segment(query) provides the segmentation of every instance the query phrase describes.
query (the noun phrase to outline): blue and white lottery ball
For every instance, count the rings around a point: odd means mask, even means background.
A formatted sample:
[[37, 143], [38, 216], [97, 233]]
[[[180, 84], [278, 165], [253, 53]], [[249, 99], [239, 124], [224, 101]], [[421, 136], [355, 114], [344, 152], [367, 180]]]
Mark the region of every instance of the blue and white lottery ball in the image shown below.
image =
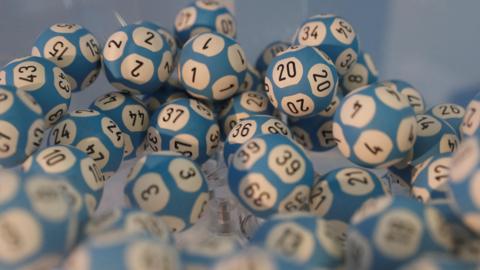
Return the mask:
[[232, 237], [215, 236], [209, 238], [205, 241], [196, 242], [192, 241], [180, 249], [180, 254], [183, 265], [186, 269], [193, 269], [204, 270], [211, 269], [216, 262], [226, 257], [234, 255], [237, 252], [241, 250], [238, 240]]
[[292, 44], [282, 41], [276, 41], [267, 45], [259, 56], [256, 61], [256, 65], [255, 66], [256, 68], [263, 78], [268, 67], [274, 58], [280, 53], [284, 51], [289, 48]]
[[242, 205], [258, 217], [267, 218], [273, 214], [300, 211], [308, 202], [308, 198], [313, 181], [314, 173], [312, 162], [301, 147], [288, 137], [278, 134], [267, 134], [255, 137], [243, 144], [235, 153], [230, 163], [228, 171], [228, 181], [231, 192], [235, 195]]
[[172, 54], [173, 59], [175, 59], [177, 52], [178, 47], [177, 42], [175, 38], [171, 32], [165, 28], [154, 23], [150, 21], [141, 21], [136, 23], [137, 24], [146, 26], [152, 29], [156, 29], [160, 34], [165, 39], [169, 46]]
[[363, 203], [369, 199], [386, 195], [386, 191], [380, 179], [374, 174], [366, 169], [355, 167], [343, 167], [329, 172], [320, 178], [312, 188], [309, 205], [311, 213], [328, 220], [335, 220], [343, 222], [346, 226], [357, 209], [361, 207]]
[[414, 163], [416, 165], [432, 155], [450, 152], [454, 152], [458, 148], [459, 140], [457, 133], [446, 121], [432, 115], [426, 114], [416, 114], [417, 129], [417, 137], [413, 149], [413, 154], [410, 158]]
[[336, 146], [336, 141], [333, 136], [333, 117], [340, 103], [341, 95], [342, 95], [339, 90], [329, 105], [321, 112], [312, 116], [304, 118], [290, 118], [289, 125], [295, 140], [307, 150], [318, 152], [328, 151]]
[[299, 265], [292, 261], [280, 256], [275, 255], [275, 254], [257, 246], [249, 246], [234, 254], [221, 259], [214, 265], [213, 270], [253, 270], [257, 269], [268, 270], [280, 270], [303, 269], [301, 265]]
[[239, 44], [229, 37], [216, 33], [204, 33], [196, 36], [189, 40], [184, 46], [179, 60], [178, 73], [179, 79], [189, 94], [197, 98], [215, 101], [225, 100], [233, 95], [237, 92], [244, 81], [247, 68], [247, 62], [245, 54]]
[[0, 174], [0, 189], [3, 193], [0, 197], [0, 269], [53, 269], [60, 264], [65, 253], [72, 247], [76, 240], [78, 224], [69, 199], [64, 193], [58, 184], [64, 180], [52, 180], [47, 177], [31, 177], [23, 179], [12, 171], [2, 170]]
[[356, 32], [348, 21], [338, 16], [331, 14], [319, 14], [311, 17], [304, 21], [295, 35], [293, 43], [308, 46], [313, 46], [326, 53], [332, 60], [339, 75], [343, 76], [350, 70], [357, 61], [359, 50], [358, 38]]
[[446, 200], [448, 195], [447, 192], [447, 183], [451, 167], [451, 153], [443, 153], [431, 157], [415, 167], [414, 173], [412, 176], [412, 195], [418, 200], [425, 203], [431, 203], [440, 202]]
[[89, 220], [89, 221], [85, 227], [85, 236], [90, 237], [97, 235], [110, 233], [111, 234], [121, 232], [136, 235], [142, 235], [146, 237], [150, 236], [159, 241], [168, 244], [174, 243], [168, 226], [161, 218], [152, 213], [147, 212], [143, 210], [134, 208], [113, 208], [99, 213]]
[[124, 159], [127, 160], [134, 158], [140, 154], [144, 150], [143, 145], [149, 124], [149, 112], [143, 103], [134, 96], [127, 94], [112, 92], [97, 98], [90, 106], [91, 109], [96, 110], [111, 118], [116, 123], [123, 132], [124, 146]]
[[313, 115], [322, 111], [329, 105], [336, 93], [338, 84], [338, 77], [335, 67], [329, 58], [324, 53], [313, 47], [299, 46], [292, 46], [275, 57], [270, 64], [267, 70], [265, 80], [265, 89], [273, 106], [289, 116], [296, 117], [305, 117]]
[[347, 238], [346, 247], [346, 264], [348, 269], [391, 269], [410, 262], [429, 252], [446, 252], [451, 250], [453, 246], [451, 233], [442, 214], [436, 208], [425, 206], [410, 198], [399, 196], [393, 197], [387, 196], [368, 201], [353, 217]]
[[247, 68], [245, 78], [238, 91], [237, 90], [238, 93], [246, 91], [263, 91], [264, 88], [263, 79], [260, 74], [254, 67], [249, 64], [247, 64]]
[[103, 50], [103, 62], [107, 78], [114, 88], [132, 94], [151, 94], [158, 90], [167, 80], [170, 76], [174, 68], [172, 53], [167, 41], [156, 29], [144, 24], [131, 24], [123, 27], [109, 37]]
[[94, 160], [98, 168], [103, 171], [104, 175], [107, 179], [116, 172], [122, 162], [124, 151], [124, 141], [123, 133], [119, 127], [112, 119], [100, 112], [93, 110], [77, 110], [66, 115], [50, 130], [48, 145], [72, 145], [85, 153]]
[[417, 130], [414, 112], [405, 97], [398, 92], [385, 86], [374, 84], [352, 92], [346, 96], [337, 110], [335, 114], [333, 126], [333, 135], [337, 142], [340, 152], [347, 158], [354, 163], [367, 168], [384, 167], [388, 167], [405, 159], [415, 143]]
[[150, 113], [152, 113], [158, 109], [162, 105], [171, 101], [175, 99], [182, 98], [187, 98], [189, 97], [187, 93], [183, 88], [179, 82], [179, 81], [171, 77], [165, 84], [164, 83], [159, 90], [149, 95], [145, 95], [143, 99], [144, 104], [146, 105]]
[[372, 57], [368, 53], [364, 52], [360, 52], [357, 61], [347, 73], [342, 77], [341, 82], [342, 88], [346, 94], [354, 90], [367, 85], [378, 82], [378, 71], [373, 61]]
[[419, 90], [414, 87], [409, 83], [402, 80], [389, 80], [387, 81], [383, 81], [379, 83], [395, 90], [406, 97], [410, 105], [413, 109], [416, 114], [424, 114], [426, 106], [423, 96]]
[[227, 102], [218, 114], [218, 118], [221, 130], [225, 136], [229, 136], [228, 135], [235, 125], [245, 118], [255, 115], [272, 115], [274, 109], [271, 105], [268, 99], [264, 93], [251, 91], [246, 91], [235, 96], [227, 101]]
[[179, 270], [183, 269], [180, 261], [178, 252], [173, 245], [166, 244], [150, 236], [134, 235], [122, 232], [97, 235], [83, 242], [79, 245], [69, 254], [64, 263], [62, 269], [77, 270], [96, 270], [105, 269], [128, 270]]
[[207, 203], [209, 199], [208, 189], [206, 180], [199, 166], [195, 163], [177, 153], [165, 151], [150, 154], [140, 159], [132, 169], [128, 177], [128, 182], [124, 189], [125, 195], [131, 205], [160, 216], [164, 222], [168, 224], [172, 231], [179, 232], [190, 227], [198, 221], [204, 212]]
[[289, 259], [302, 266], [302, 269], [309, 269], [309, 267], [317, 267], [327, 269], [334, 269], [343, 263], [343, 256], [342, 243], [337, 234], [337, 229], [334, 224], [313, 215], [290, 214], [275, 216], [268, 220], [260, 226], [253, 236], [250, 243], [257, 246], [263, 247], [279, 256]]
[[457, 133], [460, 139], [462, 134], [461, 131], [461, 125], [466, 112], [464, 107], [460, 105], [451, 103], [445, 103], [443, 104], [438, 104], [429, 109], [426, 113], [434, 116], [443, 120], [449, 124]]
[[466, 109], [465, 115], [461, 125], [461, 134], [464, 136], [472, 136], [477, 131], [480, 126], [480, 91], [469, 103]]
[[49, 126], [57, 122], [68, 110], [70, 104], [71, 94], [71, 87], [63, 70], [58, 67], [52, 62], [40, 57], [32, 56], [18, 59], [7, 64], [1, 72], [5, 72], [5, 84], [10, 85], [18, 89], [27, 91], [36, 101], [40, 106], [45, 116], [46, 124]]
[[180, 45], [182, 45], [187, 42], [190, 38], [198, 34], [208, 32], [215, 32], [220, 33], [233, 39], [235, 39], [237, 32], [237, 28], [235, 19], [233, 15], [225, 6], [222, 1], [202, 0], [197, 0], [179, 11], [176, 16], [174, 24], [175, 35]]
[[453, 155], [450, 172], [450, 177], [448, 182], [448, 188], [453, 210], [457, 213], [468, 227], [480, 236], [480, 149], [479, 136], [477, 135], [465, 139], [461, 144], [458, 150]]
[[42, 113], [42, 109], [34, 99], [27, 92], [10, 87], [4, 86], [0, 86], [0, 165], [6, 167], [13, 167], [20, 164], [39, 148], [43, 140], [45, 124]]
[[285, 123], [278, 119], [268, 115], [253, 115], [242, 120], [237, 123], [228, 134], [228, 135], [224, 143], [223, 152], [225, 161], [229, 164], [230, 160], [241, 145], [254, 137], [265, 134], [280, 134], [292, 138], [292, 133]]
[[96, 80], [101, 68], [101, 47], [96, 39], [91, 32], [79, 25], [75, 24], [65, 24], [55, 24], [46, 30], [38, 37], [32, 50], [32, 56], [40, 56], [53, 62], [65, 72], [68, 81], [73, 92], [79, 91], [86, 88]]
[[180, 153], [189, 158], [201, 164], [208, 160], [214, 153], [220, 141], [220, 130], [213, 112], [207, 106], [195, 99], [179, 98], [163, 105], [152, 115], [149, 128], [148, 128], [145, 146], [149, 152], [155, 152], [163, 150], [168, 150]]
[[56, 145], [48, 147], [37, 152], [24, 162], [22, 166], [22, 172], [27, 176], [44, 175], [53, 179], [66, 179], [70, 185], [65, 188], [78, 203], [74, 204], [76, 206], [75, 211], [79, 212], [79, 221], [86, 222], [95, 211], [100, 201], [102, 195], [105, 182], [105, 178], [102, 172], [97, 166], [94, 160], [78, 149], [72, 146], [65, 145]]

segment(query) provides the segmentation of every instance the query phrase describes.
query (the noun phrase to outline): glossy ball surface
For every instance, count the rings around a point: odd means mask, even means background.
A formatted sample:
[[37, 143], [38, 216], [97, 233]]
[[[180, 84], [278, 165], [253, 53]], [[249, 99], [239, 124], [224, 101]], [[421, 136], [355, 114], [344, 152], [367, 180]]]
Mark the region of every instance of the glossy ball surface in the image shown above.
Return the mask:
[[344, 156], [354, 163], [367, 168], [386, 167], [399, 162], [406, 158], [408, 153], [412, 148], [416, 139], [416, 129], [415, 116], [413, 110], [404, 96], [397, 91], [381, 85], [373, 84], [357, 90], [346, 96], [337, 110], [335, 114], [333, 126], [333, 133], [340, 151]]
[[447, 181], [449, 196], [452, 208], [468, 227], [478, 235], [480, 235], [480, 177], [480, 144], [478, 136], [473, 136], [464, 140], [457, 151], [453, 154], [452, 158], [449, 181]]
[[239, 90], [240, 86], [244, 81], [247, 68], [247, 62], [245, 54], [239, 44], [229, 37], [216, 33], [204, 33], [196, 36], [189, 40], [183, 47], [178, 66], [178, 77], [182, 84], [190, 95], [200, 99], [215, 101], [224, 100], [232, 96]]
[[32, 55], [46, 58], [54, 63], [66, 73], [66, 77], [73, 92], [79, 91], [86, 88], [96, 80], [101, 68], [101, 46], [91, 32], [79, 25], [75, 24], [70, 24], [62, 23], [53, 25], [46, 30], [38, 37], [32, 50]]
[[241, 204], [258, 217], [266, 218], [277, 213], [300, 211], [306, 205], [313, 181], [314, 172], [312, 163], [302, 148], [292, 140], [285, 136], [277, 134], [268, 134], [252, 138], [243, 144], [235, 153], [228, 169], [228, 182], [231, 191]]
[[270, 64], [267, 70], [265, 80], [265, 89], [273, 106], [289, 116], [296, 117], [307, 117], [319, 113], [329, 105], [336, 93], [339, 79], [335, 67], [331, 61], [324, 53], [313, 47], [299, 46], [292, 46], [275, 57]]
[[341, 101], [342, 94], [338, 91], [329, 105], [321, 112], [312, 116], [304, 118], [290, 118], [289, 125], [292, 131], [295, 140], [307, 150], [317, 152], [327, 151], [333, 148], [337, 145], [335, 140], [333, 137], [333, 117]]
[[426, 104], [423, 96], [420, 91], [413, 86], [409, 83], [405, 81], [401, 80], [390, 80], [384, 81], [378, 83], [393, 89], [397, 91], [406, 97], [410, 105], [413, 109], [416, 114], [423, 114], [426, 108]]
[[98, 111], [111, 118], [119, 127], [123, 131], [124, 147], [124, 160], [132, 159], [140, 155], [144, 149], [143, 145], [149, 124], [149, 113], [145, 105], [137, 98], [128, 94], [114, 92], [98, 97], [90, 106], [91, 109]]
[[218, 115], [218, 118], [222, 133], [227, 137], [230, 132], [234, 126], [242, 120], [251, 116], [258, 115], [272, 115], [273, 111], [273, 108], [269, 102], [265, 94], [260, 92], [246, 91], [235, 96], [226, 102], [223, 106]]
[[45, 148], [28, 158], [22, 165], [22, 171], [26, 177], [30, 176], [41, 175], [55, 179], [64, 179], [70, 184], [64, 188], [65, 192], [68, 192], [75, 203], [73, 210], [78, 213], [78, 217], [80, 222], [84, 223], [92, 216], [100, 201], [105, 183], [105, 178], [102, 172], [97, 166], [94, 160], [78, 149], [72, 146], [62, 145], [57, 145]]
[[45, 123], [43, 119], [42, 110], [36, 101], [27, 92], [9, 87], [5, 86], [0, 86], [0, 165], [6, 167], [13, 167], [20, 164], [39, 148], [42, 143], [44, 135]]
[[347, 73], [342, 77], [341, 82], [342, 88], [345, 92], [344, 93], [346, 94], [354, 90], [367, 85], [378, 82], [378, 71], [373, 61], [372, 57], [368, 53], [364, 52], [360, 52], [357, 61]]
[[466, 137], [474, 135], [477, 131], [480, 126], [480, 91], [469, 103], [466, 109], [465, 115], [461, 125], [461, 134]]
[[135, 23], [137, 24], [146, 26], [152, 29], [156, 29], [160, 34], [165, 39], [169, 46], [172, 54], [173, 59], [175, 59], [178, 49], [178, 45], [176, 40], [172, 33], [167, 29], [164, 27], [160, 26], [153, 22], [149, 21], [142, 21]]
[[442, 154], [436, 155], [429, 158], [415, 167], [414, 173], [412, 176], [412, 195], [418, 200], [425, 203], [431, 203], [440, 202], [446, 200], [448, 195], [447, 192], [447, 183], [451, 167], [451, 159], [452, 161], [451, 153], [444, 153]]
[[220, 33], [229, 37], [235, 39], [237, 32], [237, 27], [235, 19], [233, 15], [225, 6], [221, 1], [217, 1], [197, 0], [179, 11], [176, 16], [174, 24], [175, 35], [180, 45], [182, 45], [195, 35], [206, 32], [215, 32]]
[[124, 144], [123, 133], [119, 127], [112, 119], [100, 112], [93, 110], [77, 110], [66, 115], [51, 129], [48, 140], [48, 145], [71, 145], [85, 153], [94, 160], [98, 168], [103, 171], [104, 175], [107, 179], [117, 171], [123, 158], [124, 148]]
[[304, 21], [295, 35], [293, 43], [308, 46], [313, 46], [326, 53], [332, 60], [335, 65], [338, 74], [342, 76], [346, 74], [353, 66], [357, 62], [359, 51], [358, 37], [354, 29], [348, 21], [338, 16], [331, 14], [319, 14], [311, 17]]
[[155, 214], [160, 217], [174, 232], [178, 232], [188, 228], [197, 222], [202, 215], [209, 198], [208, 190], [206, 180], [199, 166], [190, 160], [177, 153], [164, 151], [163, 152], [153, 153], [141, 158], [132, 169], [128, 177], [128, 182], [124, 189], [124, 193], [131, 205]]
[[257, 136], [267, 134], [280, 134], [292, 138], [292, 133], [286, 124], [274, 117], [266, 115], [253, 115], [242, 120], [237, 123], [228, 134], [228, 135], [224, 143], [223, 153], [225, 161], [229, 164], [231, 159], [237, 150], [247, 141]]
[[309, 204], [311, 213], [328, 220], [334, 220], [343, 222], [347, 228], [349, 222], [355, 211], [361, 207], [365, 201], [369, 199], [386, 195], [386, 191], [380, 179], [373, 173], [365, 169], [354, 167], [345, 167], [333, 170], [318, 179], [312, 188]]
[[201, 164], [208, 160], [210, 156], [214, 153], [219, 143], [220, 137], [220, 130], [213, 112], [204, 104], [194, 99], [180, 98], [163, 105], [152, 115], [146, 138], [146, 147], [148, 151], [155, 152], [163, 150], [167, 150], [177, 152]]
[[103, 62], [107, 79], [117, 90], [134, 94], [151, 94], [158, 90], [169, 78], [174, 68], [173, 63], [173, 55], [167, 40], [158, 32], [156, 28], [149, 27], [151, 24], [130, 24], [121, 28], [110, 36], [106, 42], [103, 52]]
[[461, 132], [461, 125], [465, 115], [465, 108], [461, 105], [450, 103], [445, 103], [443, 104], [438, 104], [429, 109], [426, 113], [434, 116], [445, 121], [454, 129], [457, 134], [460, 140], [462, 135]]
[[346, 263], [348, 268], [363, 269], [387, 269], [408, 263], [428, 252], [445, 252], [452, 249], [452, 236], [446, 224], [446, 220], [440, 211], [432, 207], [424, 206], [420, 203], [412, 199], [404, 197], [388, 197], [388, 196], [369, 201], [354, 215], [347, 239], [346, 246]]
[[23, 178], [11, 171], [3, 170], [0, 173], [0, 189], [2, 193], [0, 201], [0, 219], [1, 223], [0, 230], [1, 234], [0, 241], [0, 269], [53, 269], [60, 264], [64, 254], [76, 243], [78, 223], [70, 201], [59, 185], [69, 185], [65, 180], [54, 180], [43, 176]]
[[335, 268], [342, 264], [343, 252], [342, 247], [342, 243], [339, 239], [338, 228], [334, 222], [330, 222], [316, 216], [310, 215], [280, 215], [274, 217], [263, 223], [255, 233], [251, 240], [252, 245], [263, 247], [279, 256], [291, 260], [300, 265], [305, 269], [309, 269], [309, 267], [319, 267], [329, 269]]
[[35, 100], [40, 106], [45, 116], [46, 125], [50, 126], [58, 121], [68, 110], [70, 104], [71, 94], [71, 87], [63, 70], [50, 61], [44, 58], [33, 56], [16, 59], [5, 66], [1, 72], [5, 72], [5, 84], [16, 88], [17, 89], [27, 91]]
[[290, 47], [291, 45], [290, 43], [282, 41], [276, 41], [269, 44], [263, 49], [261, 54], [257, 58], [255, 66], [256, 68], [263, 78], [268, 67], [272, 61], [277, 55]]
[[171, 77], [170, 78], [159, 90], [151, 94], [144, 96], [143, 101], [150, 113], [152, 113], [158, 109], [162, 105], [171, 101], [175, 99], [182, 98], [187, 98], [189, 97], [187, 93], [181, 85], [179, 81]]

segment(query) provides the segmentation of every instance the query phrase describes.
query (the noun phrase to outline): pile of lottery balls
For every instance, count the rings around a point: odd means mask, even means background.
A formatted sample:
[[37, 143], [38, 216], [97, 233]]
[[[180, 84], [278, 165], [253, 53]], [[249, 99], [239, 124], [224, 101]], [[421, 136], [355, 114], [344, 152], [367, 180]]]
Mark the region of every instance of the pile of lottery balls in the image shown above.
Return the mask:
[[[39, 35], [32, 47], [31, 55], [8, 62], [0, 72], [0, 269], [63, 269], [76, 270], [99, 269], [239, 269], [474, 269], [480, 262], [480, 93], [466, 105], [447, 103], [428, 106], [420, 91], [404, 80], [380, 80], [372, 57], [363, 50], [354, 27], [344, 18], [331, 14], [315, 15], [301, 22], [290, 41], [276, 41], [268, 44], [255, 63], [250, 63], [236, 37], [237, 27], [234, 15], [220, 2], [199, 0], [178, 11], [172, 31], [149, 21], [141, 21], [120, 27], [101, 44], [89, 30], [77, 24], [63, 23], [52, 25]], [[112, 176], [126, 168], [129, 172], [121, 196], [126, 205], [97, 212], [107, 182], [123, 180]], [[315, 171], [315, 166], [331, 155], [317, 155], [327, 151], [340, 153], [347, 166], [328, 171]], [[96, 97], [92, 86], [102, 69], [111, 86], [111, 93]], [[69, 110], [71, 101], [79, 91], [91, 91], [91, 103], [78, 110]], [[201, 225], [195, 237], [182, 237]], [[221, 222], [233, 223], [222, 227]]]

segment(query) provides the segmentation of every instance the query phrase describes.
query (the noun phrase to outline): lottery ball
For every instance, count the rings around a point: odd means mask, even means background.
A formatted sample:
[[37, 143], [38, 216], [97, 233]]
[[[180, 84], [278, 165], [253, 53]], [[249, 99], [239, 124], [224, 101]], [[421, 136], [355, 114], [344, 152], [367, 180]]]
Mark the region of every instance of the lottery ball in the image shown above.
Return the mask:
[[71, 206], [70, 201], [59, 186], [61, 182], [68, 184], [65, 180], [52, 180], [47, 177], [36, 177], [22, 178], [12, 171], [2, 170], [0, 174], [0, 189], [2, 193], [0, 201], [0, 269], [53, 269], [59, 265], [65, 253], [76, 241], [78, 224]]
[[275, 57], [280, 53], [287, 49], [291, 46], [291, 44], [283, 41], [276, 41], [267, 45], [257, 59], [255, 67], [260, 73], [263, 78], [267, 69], [270, 64]]
[[247, 91], [242, 93], [235, 96], [226, 103], [219, 113], [218, 118], [222, 132], [227, 136], [236, 124], [242, 120], [251, 116], [258, 115], [272, 115], [273, 111], [273, 108], [269, 102], [265, 94], [258, 92], [251, 91]]
[[319, 113], [329, 105], [336, 93], [338, 82], [338, 76], [335, 70], [335, 67], [328, 57], [322, 52], [313, 47], [299, 46], [292, 46], [274, 58], [267, 69], [265, 80], [265, 89], [273, 106], [289, 116], [296, 117], [307, 117]]
[[177, 80], [170, 77], [170, 79], [164, 84], [162, 86], [159, 90], [151, 94], [147, 95], [143, 98], [143, 101], [150, 113], [152, 113], [158, 109], [162, 105], [175, 99], [182, 98], [188, 98], [189, 96]]
[[102, 172], [97, 166], [94, 160], [78, 149], [72, 146], [55, 145], [45, 148], [31, 156], [22, 164], [22, 172], [27, 176], [44, 175], [48, 177], [64, 179], [68, 180], [69, 186], [64, 190], [69, 192], [75, 200], [73, 201], [78, 201], [75, 211], [79, 213], [79, 220], [86, 222], [96, 209], [101, 198], [105, 182], [105, 178]]
[[292, 138], [292, 134], [290, 130], [285, 123], [271, 116], [265, 115], [254, 115], [240, 121], [234, 126], [226, 139], [224, 143], [223, 153], [225, 161], [229, 164], [230, 160], [241, 145], [254, 137], [265, 134], [280, 134]]
[[190, 243], [180, 250], [180, 256], [185, 269], [193, 269], [204, 270], [211, 269], [216, 262], [221, 259], [233, 255], [241, 249], [237, 241], [232, 238], [219, 236], [215, 236], [217, 237], [212, 237], [204, 241]]
[[90, 106], [91, 109], [98, 111], [111, 118], [119, 127], [123, 131], [124, 147], [124, 160], [128, 160], [137, 157], [143, 150], [143, 144], [149, 124], [149, 113], [142, 101], [131, 95], [127, 94], [112, 92], [97, 98]]
[[386, 194], [386, 190], [378, 177], [368, 170], [356, 167], [343, 167], [329, 172], [313, 185], [309, 203], [311, 213], [328, 220], [336, 220], [344, 223], [346, 227], [355, 211], [361, 207], [364, 202], [371, 198], [379, 197]]
[[247, 69], [245, 74], [245, 78], [238, 91], [236, 92], [240, 93], [246, 91], [263, 91], [264, 86], [263, 83], [262, 78], [260, 74], [254, 67], [249, 64], [247, 64]]
[[480, 91], [469, 103], [466, 109], [465, 115], [462, 122], [461, 127], [461, 134], [466, 137], [466, 136], [470, 136], [474, 135], [477, 131], [480, 125]]
[[156, 240], [163, 243], [170, 244], [173, 240], [168, 225], [159, 217], [151, 213], [139, 209], [131, 208], [114, 208], [102, 212], [90, 219], [85, 228], [84, 233], [86, 237], [92, 237], [103, 234], [114, 234], [118, 232], [135, 235], [141, 235], [147, 237], [152, 237]]
[[173, 63], [173, 55], [166, 39], [158, 32], [156, 27], [150, 27], [146, 24], [131, 24], [123, 27], [109, 37], [103, 51], [103, 62], [107, 79], [117, 90], [134, 94], [151, 94], [158, 90], [162, 85], [170, 76], [174, 68]]
[[204, 104], [194, 99], [181, 98], [172, 101], [163, 105], [152, 115], [149, 128], [148, 128], [145, 146], [149, 152], [155, 152], [163, 150], [168, 150], [180, 153], [185, 156], [201, 164], [208, 160], [214, 153], [219, 143], [220, 137], [220, 130], [215, 118], [214, 113]]
[[283, 257], [278, 256], [273, 253], [266, 250], [260, 247], [254, 246], [250, 246], [245, 248], [231, 256], [227, 256], [221, 259], [214, 265], [213, 270], [222, 270], [226, 269], [233, 270], [253, 270], [257, 269], [268, 270], [282, 270], [299, 269], [303, 269], [301, 265], [295, 264], [294, 262]]
[[250, 243], [257, 246], [263, 247], [279, 256], [287, 258], [304, 267], [303, 269], [308, 269], [308, 267], [318, 267], [328, 269], [334, 269], [342, 264], [343, 258], [342, 244], [337, 235], [337, 229], [334, 222], [330, 222], [316, 216], [310, 215], [299, 215], [291, 214], [276, 216], [262, 224], [255, 233]]
[[124, 152], [124, 138], [123, 133], [117, 124], [113, 120], [102, 113], [94, 110], [77, 110], [66, 115], [50, 130], [48, 141], [48, 145], [71, 145], [85, 153], [94, 160], [97, 166], [104, 174], [107, 179], [116, 172], [120, 165]]
[[237, 32], [237, 28], [235, 19], [233, 15], [225, 6], [221, 1], [217, 1], [197, 0], [179, 11], [176, 16], [174, 24], [175, 35], [180, 45], [182, 45], [187, 42], [190, 38], [198, 34], [208, 32], [215, 32], [220, 33], [233, 39], [235, 39]]
[[177, 53], [178, 47], [177, 42], [175, 38], [171, 32], [164, 27], [157, 25], [157, 24], [150, 21], [141, 21], [136, 23], [138, 25], [142, 25], [146, 26], [151, 29], [156, 29], [156, 31], [160, 33], [161, 36], [165, 39], [169, 46], [172, 54], [172, 57], [174, 60]]
[[228, 182], [231, 191], [241, 204], [258, 217], [265, 218], [277, 213], [293, 212], [302, 210], [307, 203], [313, 181], [314, 172], [312, 163], [302, 148], [292, 140], [285, 136], [277, 134], [267, 134], [252, 138], [243, 144], [235, 153], [228, 169]]
[[179, 270], [183, 269], [180, 262], [178, 253], [174, 246], [163, 243], [148, 236], [136, 235], [120, 232], [118, 233], [97, 235], [83, 242], [79, 245], [69, 254], [64, 263], [62, 269], [77, 270], [96, 270], [105, 269], [128, 270]]
[[341, 82], [342, 88], [346, 94], [354, 90], [367, 85], [378, 82], [378, 71], [373, 61], [372, 57], [368, 53], [364, 52], [360, 52], [356, 63], [352, 65], [352, 68], [342, 77]]
[[461, 105], [450, 103], [446, 103], [444, 104], [440, 104], [436, 105], [429, 109], [426, 113], [434, 116], [445, 121], [454, 129], [460, 139], [462, 134], [461, 131], [461, 126], [463, 119], [465, 115], [465, 108]]
[[473, 231], [480, 235], [480, 197], [479, 193], [480, 189], [480, 144], [478, 136], [472, 136], [464, 140], [457, 151], [453, 154], [450, 168], [450, 176], [447, 182], [449, 196], [453, 210], [460, 216], [464, 223], [468, 227]]
[[372, 168], [388, 167], [405, 159], [408, 153], [412, 148], [416, 139], [416, 124], [413, 110], [410, 106], [405, 97], [398, 92], [385, 86], [373, 84], [361, 89], [355, 91], [346, 96], [337, 110], [334, 117], [333, 130], [333, 135], [340, 151], [344, 156], [354, 163], [363, 167]]
[[44, 134], [45, 123], [43, 119], [42, 110], [36, 101], [27, 92], [20, 90], [16, 90], [12, 87], [0, 86], [0, 165], [6, 167], [13, 167], [20, 164], [39, 148], [43, 140]]
[[413, 156], [409, 158], [415, 163], [412, 164], [416, 165], [432, 155], [437, 154], [452, 152], [457, 149], [459, 140], [457, 133], [446, 121], [432, 115], [426, 114], [416, 114], [417, 130], [417, 138], [413, 147]]
[[357, 35], [354, 29], [348, 21], [338, 16], [331, 14], [322, 14], [313, 16], [304, 21], [295, 35], [293, 43], [296, 44], [315, 47], [324, 52], [330, 57], [335, 65], [337, 71], [340, 76], [345, 75], [353, 66], [357, 61], [359, 51], [359, 47]]
[[66, 73], [66, 78], [73, 92], [76, 92], [86, 88], [96, 80], [101, 68], [101, 47], [97, 40], [90, 31], [79, 25], [75, 24], [68, 24], [62, 23], [53, 25], [46, 30], [38, 37], [32, 50], [32, 55], [46, 58], [54, 63]]
[[436, 208], [425, 206], [412, 199], [400, 196], [394, 197], [386, 196], [366, 202], [362, 208], [353, 216], [346, 243], [346, 264], [348, 269], [392, 269], [400, 265], [408, 263], [429, 252], [446, 252], [452, 249], [451, 233], [448, 229], [445, 219], [441, 213]]
[[5, 72], [5, 84], [14, 87], [18, 89], [27, 91], [36, 101], [40, 106], [45, 116], [46, 125], [49, 126], [55, 123], [67, 112], [70, 104], [71, 94], [71, 88], [65, 73], [53, 63], [44, 58], [33, 56], [17, 59], [5, 66], [2, 72]]
[[415, 167], [414, 173], [412, 176], [412, 195], [418, 200], [424, 203], [434, 203], [443, 201], [447, 199], [447, 183], [449, 176], [451, 161], [451, 153], [445, 153], [436, 155], [429, 158]]
[[450, 254], [444, 254], [439, 253], [435, 254], [427, 254], [400, 268], [400, 270], [417, 270], [432, 269], [439, 270], [462, 269], [475, 269], [476, 265], [474, 262], [462, 260], [461, 258], [458, 258]]
[[197, 222], [202, 215], [209, 198], [206, 180], [199, 166], [190, 160], [177, 153], [171, 152], [163, 151], [150, 154], [140, 159], [132, 169], [128, 177], [128, 182], [124, 190], [125, 196], [133, 207], [137, 207], [149, 212], [154, 213], [158, 216], [175, 232], [179, 232], [190, 227]]
[[295, 140], [307, 150], [317, 152], [322, 152], [330, 150], [336, 146], [336, 142], [333, 136], [332, 125], [333, 127], [333, 116], [340, 103], [341, 95], [337, 92], [330, 104], [324, 110], [317, 114], [304, 118], [290, 118], [289, 125], [292, 131]]
[[423, 114], [425, 111], [425, 103], [424, 98], [419, 90], [414, 87], [410, 84], [404, 81], [400, 80], [390, 80], [388, 81], [383, 81], [379, 83], [382, 84], [390, 88], [394, 89], [406, 97], [410, 105], [413, 109], [416, 114]]
[[240, 86], [244, 81], [247, 68], [247, 61], [243, 49], [232, 39], [226, 36], [216, 33], [204, 33], [196, 36], [189, 40], [183, 47], [178, 66], [178, 77], [188, 93], [196, 98], [217, 101], [227, 99], [236, 93]]

